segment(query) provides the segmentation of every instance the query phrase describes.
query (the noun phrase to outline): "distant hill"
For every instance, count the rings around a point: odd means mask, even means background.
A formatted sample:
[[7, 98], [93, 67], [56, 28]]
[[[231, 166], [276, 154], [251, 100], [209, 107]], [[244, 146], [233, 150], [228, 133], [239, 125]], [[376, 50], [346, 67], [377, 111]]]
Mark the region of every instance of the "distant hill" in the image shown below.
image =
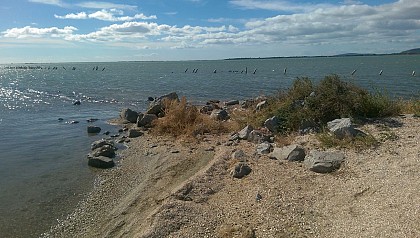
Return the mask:
[[420, 48], [414, 48], [416, 49], [412, 49], [400, 52], [399, 54], [420, 54]]
[[241, 58], [230, 58], [224, 60], [237, 60], [256, 59], [267, 59], [286, 58], [306, 58], [325, 57], [342, 57], [361, 56], [375, 56], [394, 55], [413, 55], [420, 54], [420, 48], [417, 48], [408, 50], [398, 53], [381, 54], [367, 53], [347, 53], [335, 55], [327, 56], [297, 56], [277, 57], [261, 57], [255, 58], [251, 57]]

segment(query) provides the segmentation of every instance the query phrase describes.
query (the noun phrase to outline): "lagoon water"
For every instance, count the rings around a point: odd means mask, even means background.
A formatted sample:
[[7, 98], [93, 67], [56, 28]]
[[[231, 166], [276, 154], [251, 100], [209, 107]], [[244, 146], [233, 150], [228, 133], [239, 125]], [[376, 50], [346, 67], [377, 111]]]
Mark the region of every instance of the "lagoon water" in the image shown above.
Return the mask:
[[[393, 97], [420, 98], [420, 56], [394, 56], [337, 57], [260, 59], [205, 61], [155, 62], [74, 63], [40, 64], [20, 64], [0, 65], [0, 237], [37, 237], [60, 219], [64, 218], [93, 187], [95, 178], [100, 171], [88, 167], [86, 158], [91, 142], [100, 139], [103, 135], [89, 136], [86, 131], [89, 117], [100, 119], [92, 124], [101, 126], [103, 130], [116, 134], [118, 129], [105, 123], [109, 119], [117, 117], [120, 110], [125, 106], [142, 112], [147, 106], [147, 98], [161, 95], [174, 91], [197, 104], [202, 104], [211, 99], [229, 100], [234, 99], [243, 99], [276, 93], [280, 89], [287, 89], [295, 78], [306, 76], [317, 81], [331, 74], [338, 74], [344, 80], [353, 82], [370, 90], [385, 90]], [[72, 105], [75, 100], [80, 100], [82, 105]], [[412, 76], [413, 71], [417, 71], [417, 76]], [[70, 125], [69, 121], [80, 121]], [[198, 69], [196, 73], [192, 73], [194, 69]]]

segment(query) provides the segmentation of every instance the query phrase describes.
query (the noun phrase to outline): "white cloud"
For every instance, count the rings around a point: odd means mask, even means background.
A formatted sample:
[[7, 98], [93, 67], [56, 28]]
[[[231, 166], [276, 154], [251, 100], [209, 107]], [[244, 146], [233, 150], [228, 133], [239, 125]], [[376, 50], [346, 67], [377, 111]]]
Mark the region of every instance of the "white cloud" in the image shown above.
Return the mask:
[[98, 11], [88, 14], [86, 12], [72, 13], [63, 16], [55, 15], [54, 14], [55, 18], [62, 19], [76, 19], [80, 20], [85, 19], [95, 19], [99, 20], [116, 22], [119, 21], [132, 21], [137, 19], [146, 20], [153, 19], [157, 19], [156, 15], [147, 16], [141, 13], [142, 14], [137, 14], [133, 16], [121, 16], [125, 13], [121, 10], [115, 9], [103, 9], [99, 11]]
[[315, 9], [323, 8], [327, 8], [333, 6], [330, 4], [324, 4], [326, 3], [320, 4], [298, 3], [294, 3], [289, 1], [277, 0], [268, 0], [270, 1], [264, 0], [231, 0], [230, 3], [235, 6], [246, 9], [259, 9], [275, 11], [296, 12], [307, 12], [312, 11]]
[[4, 36], [4, 37], [11, 38], [15, 38], [19, 39], [24, 38], [28, 38], [35, 37], [33, 38], [45, 37], [50, 38], [48, 37], [57, 38], [62, 38], [71, 35], [76, 31], [79, 30], [76, 28], [71, 26], [67, 26], [61, 29], [56, 27], [44, 28], [39, 28], [27, 26], [26, 27], [20, 28], [15, 28], [9, 29], [3, 32]]
[[132, 10], [136, 10], [137, 8], [138, 7], [133, 5], [119, 4], [107, 2], [87, 1], [89, 2], [83, 2], [75, 4], [75, 6], [86, 8], [95, 9], [115, 9]]
[[60, 0], [28, 0], [29, 2], [36, 3], [51, 5], [52, 5], [63, 7], [68, 5], [66, 4]]
[[[109, 21], [126, 21], [121, 24], [114, 24], [101, 28], [96, 31], [85, 34], [75, 34], [76, 28], [72, 27], [59, 28], [55, 27], [49, 28], [33, 28], [28, 26], [23, 28], [14, 28], [2, 32], [3, 36], [11, 38], [38, 37], [60, 37], [65, 40], [74, 41], [86, 41], [101, 42], [108, 44], [124, 43], [124, 46], [129, 47], [132, 43], [155, 47], [176, 48], [209, 47], [216, 45], [232, 44], [239, 45], [292, 45], [296, 46], [325, 45], [359, 44], [366, 43], [379, 46], [388, 41], [409, 42], [413, 45], [420, 44], [420, 5], [417, 0], [401, 0], [397, 2], [375, 6], [371, 6], [364, 4], [331, 5], [315, 8], [309, 11], [310, 7], [298, 9], [303, 11], [294, 14], [278, 15], [263, 19], [249, 20], [242, 26], [224, 25], [216, 27], [184, 25], [180, 27], [172, 25], [135, 21], [137, 19], [154, 18], [139, 14], [132, 16], [124, 16], [121, 9], [111, 9], [98, 11], [90, 14], [83, 12], [55, 17], [67, 19], [97, 19]], [[236, 4], [247, 3], [249, 8], [255, 3], [263, 1], [245, 0], [235, 0]], [[272, 4], [279, 1], [265, 1], [267, 9]], [[284, 2], [288, 9], [292, 9], [293, 4]]]

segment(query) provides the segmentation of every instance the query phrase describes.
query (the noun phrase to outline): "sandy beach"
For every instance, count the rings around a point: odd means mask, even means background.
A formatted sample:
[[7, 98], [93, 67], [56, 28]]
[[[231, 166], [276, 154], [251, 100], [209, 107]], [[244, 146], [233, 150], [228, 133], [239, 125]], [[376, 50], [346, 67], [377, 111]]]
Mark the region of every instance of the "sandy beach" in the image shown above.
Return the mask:
[[[256, 153], [256, 144], [247, 141], [231, 142], [228, 135], [204, 135], [199, 142], [190, 142], [159, 136], [153, 136], [146, 132], [144, 136], [131, 139], [128, 149], [119, 151], [120, 161], [116, 168], [101, 171], [94, 189], [73, 213], [53, 227], [42, 237], [420, 237], [420, 166], [420, 118], [406, 115], [372, 122], [358, 128], [383, 141], [378, 148], [359, 151], [355, 149], [341, 149], [345, 156], [345, 163], [338, 171], [327, 174], [320, 174], [308, 170], [303, 163], [274, 160]], [[230, 171], [238, 161], [231, 154], [239, 149], [246, 153], [242, 160], [246, 160], [252, 169], [250, 174], [241, 179], [233, 178]], [[309, 151], [320, 146], [314, 134], [295, 137], [294, 141]]]

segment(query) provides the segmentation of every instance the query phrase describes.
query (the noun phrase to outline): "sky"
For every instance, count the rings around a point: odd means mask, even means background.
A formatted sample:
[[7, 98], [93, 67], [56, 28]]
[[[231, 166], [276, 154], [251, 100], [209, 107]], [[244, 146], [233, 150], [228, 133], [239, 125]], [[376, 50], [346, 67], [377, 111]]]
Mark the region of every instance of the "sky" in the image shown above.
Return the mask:
[[0, 63], [49, 62], [90, 62], [135, 61], [207, 60], [244, 57], [305, 56], [331, 55], [347, 53], [392, 53], [420, 47], [420, 0], [345, 0], [337, 1], [315, 0], [103, 0], [99, 1], [87, 0], [1, 0], [0, 5]]

